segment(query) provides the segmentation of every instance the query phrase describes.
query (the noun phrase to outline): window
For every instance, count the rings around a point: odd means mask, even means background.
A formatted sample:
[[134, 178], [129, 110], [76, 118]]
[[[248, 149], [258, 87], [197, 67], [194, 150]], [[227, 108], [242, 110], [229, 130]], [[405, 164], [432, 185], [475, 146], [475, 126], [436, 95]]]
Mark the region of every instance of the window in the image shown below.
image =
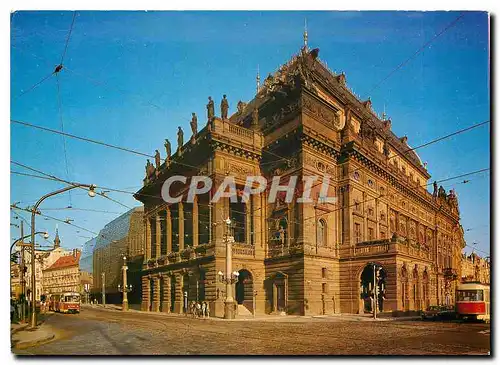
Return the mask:
[[368, 207], [368, 214], [369, 216], [373, 216], [374, 215], [374, 211], [373, 207], [369, 206], [371, 207]]
[[483, 291], [481, 290], [459, 290], [458, 292], [458, 296], [457, 300], [460, 301], [483, 301]]
[[322, 293], [327, 293], [327, 285], [326, 283], [322, 283]]
[[374, 231], [372, 227], [369, 227], [368, 230], [368, 240], [373, 240], [374, 238]]
[[356, 181], [360, 181], [359, 180], [360, 175], [359, 174], [356, 170], [353, 175], [353, 176]]
[[368, 182], [368, 186], [373, 187], [374, 184], [372, 180], [370, 179], [369, 178], [367, 184]]
[[327, 268], [322, 268], [322, 278], [326, 279], [327, 277]]
[[318, 222], [317, 227], [317, 244], [320, 246], [326, 246], [326, 223], [324, 219], [320, 219]]
[[355, 242], [358, 243], [361, 241], [361, 227], [360, 223], [354, 223], [354, 230]]

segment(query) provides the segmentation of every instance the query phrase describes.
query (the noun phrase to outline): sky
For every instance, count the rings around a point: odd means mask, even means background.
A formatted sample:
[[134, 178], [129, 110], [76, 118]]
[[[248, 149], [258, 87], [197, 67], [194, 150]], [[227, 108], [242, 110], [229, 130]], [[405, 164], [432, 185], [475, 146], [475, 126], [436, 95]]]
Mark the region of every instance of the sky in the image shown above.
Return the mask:
[[[310, 48], [320, 48], [319, 58], [336, 72], [345, 72], [348, 85], [363, 100], [371, 98], [375, 111], [391, 116], [393, 131], [399, 136], [407, 135], [409, 145], [414, 147], [459, 130], [490, 119], [489, 70], [489, 33], [487, 13], [468, 12], [451, 26], [461, 13], [455, 12], [158, 12], [78, 11], [65, 53], [65, 47], [74, 12], [45, 12], [13, 12], [11, 19], [11, 118], [128, 148], [153, 155], [156, 148], [164, 155], [163, 139], [168, 138], [175, 146], [177, 125], [189, 135], [191, 112], [197, 112], [200, 126], [205, 123], [207, 96], [215, 99], [217, 112], [223, 94], [227, 94], [232, 114], [239, 100], [250, 101], [255, 95], [257, 68], [262, 79], [288, 61], [303, 45], [304, 24], [306, 19]], [[142, 186], [147, 158], [66, 137], [66, 155], [62, 136], [11, 123], [11, 159], [67, 180], [134, 192]], [[40, 208], [43, 214], [63, 220], [68, 218], [86, 230], [38, 217], [36, 230], [48, 230], [52, 242], [57, 223], [63, 247], [79, 248], [110, 221], [139, 203], [131, 194], [111, 192], [107, 195], [124, 205], [100, 197], [90, 198], [84, 191], [76, 190], [45, 200]], [[490, 167], [490, 123], [417, 150], [435, 181]], [[490, 254], [490, 173], [486, 172], [442, 183], [447, 190], [454, 188], [458, 196], [468, 253], [473, 246], [482, 257]], [[39, 197], [65, 185], [58, 182], [11, 174], [10, 201], [24, 208], [35, 203]], [[30, 90], [59, 64], [64, 53], [63, 70]], [[19, 228], [12, 226], [11, 238], [19, 238]], [[11, 212], [11, 222], [18, 225], [21, 219]], [[32, 172], [11, 164], [11, 171]], [[16, 211], [18, 215], [29, 220], [29, 213]], [[49, 245], [39, 237], [37, 243]], [[432, 39], [422, 51], [415, 53]]]

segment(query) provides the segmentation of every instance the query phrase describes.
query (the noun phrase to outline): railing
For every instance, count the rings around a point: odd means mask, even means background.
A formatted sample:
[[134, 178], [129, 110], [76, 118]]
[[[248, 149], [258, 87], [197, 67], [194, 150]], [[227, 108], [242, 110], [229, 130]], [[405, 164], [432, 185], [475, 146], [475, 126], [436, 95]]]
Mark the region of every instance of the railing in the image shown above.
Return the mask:
[[233, 255], [238, 256], [236, 255], [243, 256], [254, 256], [255, 254], [255, 248], [253, 245], [243, 244], [233, 244], [232, 249], [232, 251]]
[[355, 255], [369, 255], [389, 252], [391, 243], [387, 240], [381, 240], [364, 242], [356, 244], [354, 251]]
[[244, 128], [242, 128], [233, 124], [229, 124], [229, 128], [228, 128], [230, 133], [235, 134], [242, 137], [250, 139], [253, 139], [253, 132]]

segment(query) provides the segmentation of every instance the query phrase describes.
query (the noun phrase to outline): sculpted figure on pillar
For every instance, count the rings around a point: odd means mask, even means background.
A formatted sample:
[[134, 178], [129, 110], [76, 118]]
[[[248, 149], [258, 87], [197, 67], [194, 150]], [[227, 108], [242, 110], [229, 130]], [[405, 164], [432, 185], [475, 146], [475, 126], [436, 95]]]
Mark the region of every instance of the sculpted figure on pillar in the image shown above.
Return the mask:
[[208, 98], [209, 101], [206, 107], [207, 109], [207, 114], [208, 122], [210, 123], [213, 119], [215, 117], [215, 113], [214, 102], [211, 97], [210, 95]]
[[227, 119], [229, 107], [228, 100], [227, 101], [226, 96], [224, 93], [221, 103], [221, 117], [224, 121], [225, 120]]
[[155, 160], [156, 170], [159, 171], [161, 163], [161, 159], [160, 154], [158, 150], [155, 150]]
[[259, 118], [259, 111], [257, 107], [255, 107], [252, 113], [252, 121], [251, 125], [254, 127], [258, 126]]
[[438, 195], [438, 185], [436, 181], [434, 181], [433, 184], [433, 196], [435, 199]]
[[166, 151], [167, 157], [167, 161], [170, 160], [171, 156], [171, 144], [169, 140], [167, 139], [165, 139], [165, 143], [164, 144]]
[[192, 132], [192, 137], [195, 137], [197, 133], [197, 118], [196, 113], [193, 112], [192, 114], [192, 118], [190, 124]]
[[180, 152], [184, 143], [183, 142], [184, 140], [184, 136], [182, 128], [179, 125], [177, 135], [178, 148], [179, 153]]

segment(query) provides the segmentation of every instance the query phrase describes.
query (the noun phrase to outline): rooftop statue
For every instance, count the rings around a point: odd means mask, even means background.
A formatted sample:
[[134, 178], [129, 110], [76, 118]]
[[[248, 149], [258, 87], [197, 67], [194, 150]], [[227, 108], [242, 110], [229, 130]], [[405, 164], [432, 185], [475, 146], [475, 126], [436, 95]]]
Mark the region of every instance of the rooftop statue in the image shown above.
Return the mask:
[[225, 93], [221, 102], [221, 116], [222, 120], [226, 120], [228, 115], [229, 106], [228, 101], [226, 98], [226, 97]]
[[159, 151], [156, 148], [155, 153], [155, 160], [156, 170], [159, 171], [161, 163], [161, 159]]
[[207, 109], [207, 114], [208, 122], [212, 121], [215, 116], [214, 102], [213, 101], [210, 95], [208, 98], [209, 101], [206, 107]]
[[167, 160], [170, 160], [171, 156], [171, 144], [169, 140], [167, 139], [165, 139], [165, 143], [164, 144], [166, 151], [167, 156]]
[[182, 129], [179, 125], [177, 135], [178, 151], [180, 152], [184, 143], [184, 134]]
[[190, 124], [192, 132], [192, 135], [193, 137], [196, 136], [197, 132], [198, 125], [197, 122], [197, 118], [196, 113], [193, 112], [192, 114], [192, 118]]

